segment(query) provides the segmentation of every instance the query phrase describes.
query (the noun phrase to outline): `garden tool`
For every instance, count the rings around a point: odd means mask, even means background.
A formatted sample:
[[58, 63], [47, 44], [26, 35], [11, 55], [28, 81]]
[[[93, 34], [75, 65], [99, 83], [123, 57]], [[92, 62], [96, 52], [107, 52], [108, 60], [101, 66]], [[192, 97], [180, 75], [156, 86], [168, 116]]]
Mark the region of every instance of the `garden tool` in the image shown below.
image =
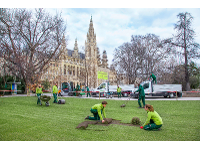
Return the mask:
[[125, 103], [120, 106], [121, 108], [127, 106], [125, 105], [129, 102], [127, 101], [130, 101], [130, 96], [126, 101]]

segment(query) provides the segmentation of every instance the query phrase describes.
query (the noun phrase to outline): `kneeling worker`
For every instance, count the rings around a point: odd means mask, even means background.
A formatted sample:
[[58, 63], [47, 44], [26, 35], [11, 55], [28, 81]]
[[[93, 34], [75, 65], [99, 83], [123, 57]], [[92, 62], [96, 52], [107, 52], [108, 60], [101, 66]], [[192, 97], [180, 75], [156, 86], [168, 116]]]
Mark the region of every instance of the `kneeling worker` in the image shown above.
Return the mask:
[[160, 130], [160, 128], [162, 125], [163, 124], [162, 119], [159, 114], [155, 111], [152, 105], [148, 104], [145, 105], [145, 109], [147, 112], [147, 117], [146, 121], [143, 126], [139, 127], [142, 129], [149, 130]]
[[93, 112], [94, 117], [87, 116], [85, 119], [94, 120], [101, 120], [102, 123], [104, 123], [104, 121], [101, 114], [103, 113], [104, 118], [106, 118], [105, 109], [105, 108], [107, 104], [107, 102], [106, 101], [102, 101], [102, 103], [98, 104], [96, 104], [93, 106], [92, 107], [90, 111], [91, 111], [92, 114]]

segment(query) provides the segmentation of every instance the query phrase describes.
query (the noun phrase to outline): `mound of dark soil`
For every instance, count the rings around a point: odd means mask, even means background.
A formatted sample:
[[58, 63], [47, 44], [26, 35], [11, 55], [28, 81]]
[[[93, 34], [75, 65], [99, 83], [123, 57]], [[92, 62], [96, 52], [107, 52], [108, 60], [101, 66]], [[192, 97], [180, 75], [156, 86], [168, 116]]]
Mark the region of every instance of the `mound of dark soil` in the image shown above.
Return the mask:
[[99, 121], [85, 121], [79, 124], [76, 128], [81, 129], [86, 129], [88, 126], [88, 124], [92, 124], [96, 125], [107, 126], [111, 124], [123, 125], [128, 126], [133, 126], [140, 127], [140, 125], [134, 125], [130, 123], [123, 123], [119, 122], [122, 120], [117, 120], [110, 118], [106, 118], [104, 123], [103, 123]]
[[82, 129], [86, 129], [88, 126], [88, 124], [97, 124], [99, 122], [97, 121], [85, 121], [81, 123], [75, 128]]
[[107, 118], [103, 119], [106, 121], [102, 124], [110, 124], [112, 122], [112, 118]]

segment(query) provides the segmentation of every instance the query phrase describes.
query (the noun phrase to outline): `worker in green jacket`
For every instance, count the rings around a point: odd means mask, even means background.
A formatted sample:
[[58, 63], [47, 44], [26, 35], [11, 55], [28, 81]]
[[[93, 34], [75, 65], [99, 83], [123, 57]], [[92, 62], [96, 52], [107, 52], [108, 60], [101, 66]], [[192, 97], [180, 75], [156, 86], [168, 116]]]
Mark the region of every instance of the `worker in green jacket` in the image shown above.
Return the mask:
[[[134, 92], [139, 92], [139, 96], [138, 101], [139, 107], [137, 108], [144, 108], [145, 104], [145, 94], [143, 86], [140, 84], [142, 83], [138, 84], [139, 87], [137, 91], [133, 92], [136, 93]], [[140, 102], [142, 99], [143, 107], [142, 106]]]
[[150, 79], [152, 78], [153, 79], [153, 83], [157, 84], [156, 76], [152, 73], [151, 72]]
[[39, 84], [36, 89], [36, 93], [38, 98], [37, 103], [38, 104], [42, 105], [42, 103], [40, 99], [41, 94], [43, 94], [41, 86], [41, 84]]
[[88, 116], [84, 119], [95, 120], [101, 120], [102, 124], [103, 123], [105, 122], [102, 117], [102, 112], [105, 119], [106, 117], [105, 108], [107, 104], [107, 102], [106, 101], [102, 101], [102, 103], [98, 104], [96, 104], [93, 106], [92, 107], [90, 111], [91, 111], [92, 114], [93, 112], [94, 117]]
[[155, 111], [152, 105], [148, 104], [145, 105], [145, 109], [147, 112], [147, 117], [146, 122], [142, 125], [144, 126], [139, 127], [142, 129], [149, 130], [160, 130], [160, 128], [162, 125], [163, 124], [162, 119], [159, 114]]
[[121, 99], [121, 89], [118, 84], [117, 91], [118, 97], [119, 99], [119, 95]]
[[57, 87], [57, 83], [55, 83], [55, 85], [53, 87], [53, 95], [54, 99], [53, 103], [57, 103], [58, 102], [57, 99], [58, 88]]
[[89, 87], [87, 85], [87, 98], [89, 94], [89, 97], [91, 97]]

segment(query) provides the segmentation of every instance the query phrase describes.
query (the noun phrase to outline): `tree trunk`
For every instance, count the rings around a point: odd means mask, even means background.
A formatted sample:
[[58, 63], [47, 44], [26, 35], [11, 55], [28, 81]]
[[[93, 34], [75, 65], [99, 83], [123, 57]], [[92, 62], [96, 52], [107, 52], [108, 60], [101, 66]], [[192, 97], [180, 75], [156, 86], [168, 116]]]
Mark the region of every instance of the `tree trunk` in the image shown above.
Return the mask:
[[184, 17], [185, 22], [184, 33], [184, 44], [185, 58], [185, 75], [186, 87], [186, 91], [189, 91], [190, 89], [189, 79], [188, 66], [187, 50], [186, 39], [186, 14]]

